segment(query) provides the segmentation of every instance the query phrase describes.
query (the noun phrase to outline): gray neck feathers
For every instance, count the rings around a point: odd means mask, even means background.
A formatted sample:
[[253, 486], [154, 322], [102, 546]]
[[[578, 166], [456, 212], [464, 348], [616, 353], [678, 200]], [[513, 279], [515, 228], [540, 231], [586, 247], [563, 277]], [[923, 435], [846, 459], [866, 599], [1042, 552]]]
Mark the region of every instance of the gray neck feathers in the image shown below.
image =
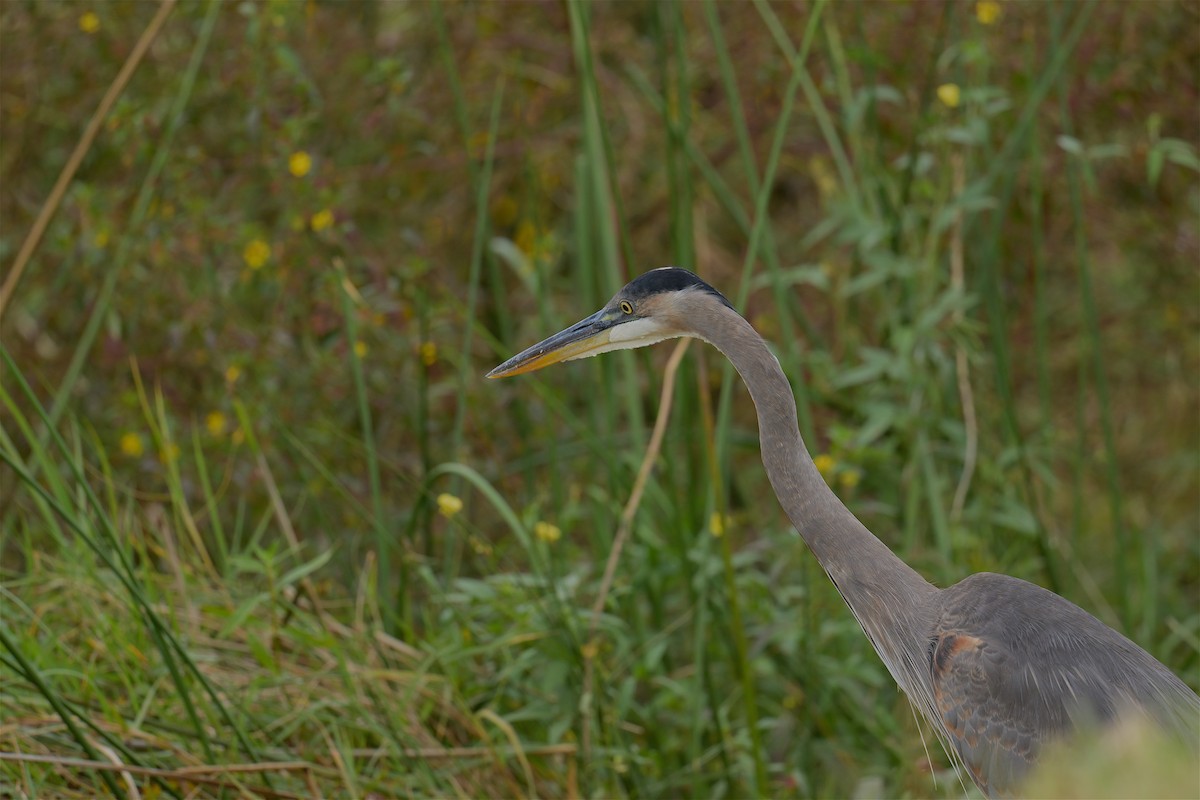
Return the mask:
[[799, 434], [794, 393], [779, 363], [755, 330], [737, 313], [699, 298], [691, 302], [705, 307], [687, 315], [688, 325], [698, 336], [714, 345], [732, 362], [750, 391], [758, 416], [762, 460], [773, 489], [790, 520], [829, 575], [897, 681], [914, 696], [913, 690], [929, 669], [924, 660], [925, 643], [915, 633], [929, 630], [931, 601], [938, 591], [865, 528], [824, 482]]

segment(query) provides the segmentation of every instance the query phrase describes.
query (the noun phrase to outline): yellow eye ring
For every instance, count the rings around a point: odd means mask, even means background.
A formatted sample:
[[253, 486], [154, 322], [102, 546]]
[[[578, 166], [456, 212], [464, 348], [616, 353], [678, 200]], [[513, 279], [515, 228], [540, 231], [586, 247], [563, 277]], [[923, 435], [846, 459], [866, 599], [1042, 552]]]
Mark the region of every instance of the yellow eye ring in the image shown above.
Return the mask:
[[620, 304], [621, 311], [625, 314], [628, 315], [633, 313], [633, 308], [631, 304], [627, 301], [622, 301]]

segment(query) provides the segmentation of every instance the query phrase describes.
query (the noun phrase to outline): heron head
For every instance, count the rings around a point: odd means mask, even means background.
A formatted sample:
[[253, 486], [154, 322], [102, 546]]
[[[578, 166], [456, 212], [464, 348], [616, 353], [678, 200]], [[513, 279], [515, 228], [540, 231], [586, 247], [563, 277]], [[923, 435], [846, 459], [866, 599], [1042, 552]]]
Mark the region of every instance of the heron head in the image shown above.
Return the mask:
[[596, 313], [521, 352], [489, 372], [487, 378], [500, 378], [537, 370], [558, 362], [588, 357], [616, 350], [643, 347], [671, 338], [692, 335], [685, 316], [695, 305], [684, 301], [697, 299], [693, 293], [703, 293], [705, 300], [731, 308], [729, 302], [715, 289], [689, 271], [673, 267], [663, 267], [643, 274], [626, 285]]

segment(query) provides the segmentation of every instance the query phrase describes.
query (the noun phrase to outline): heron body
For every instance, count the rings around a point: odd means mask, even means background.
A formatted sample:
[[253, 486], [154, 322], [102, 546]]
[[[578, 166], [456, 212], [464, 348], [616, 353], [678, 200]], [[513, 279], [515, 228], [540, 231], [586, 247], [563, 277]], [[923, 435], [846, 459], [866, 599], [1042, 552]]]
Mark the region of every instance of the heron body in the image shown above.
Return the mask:
[[718, 291], [687, 270], [666, 267], [648, 272], [628, 284], [595, 314], [513, 357], [490, 372], [489, 377], [516, 375], [566, 360], [652, 344], [673, 337], [690, 336], [709, 342], [729, 358], [747, 385], [758, 414], [761, 456], [772, 487], [790, 520], [828, 574], [893, 677], [946, 744], [951, 757], [989, 797], [1015, 793], [1044, 745], [1086, 725], [1110, 723], [1127, 714], [1142, 714], [1167, 731], [1196, 743], [1200, 738], [1200, 697], [1149, 653], [1068, 600], [1024, 580], [982, 572], [942, 590], [930, 584], [864, 527], [824, 482], [799, 433], [794, 395], [782, 368], [761, 337]]

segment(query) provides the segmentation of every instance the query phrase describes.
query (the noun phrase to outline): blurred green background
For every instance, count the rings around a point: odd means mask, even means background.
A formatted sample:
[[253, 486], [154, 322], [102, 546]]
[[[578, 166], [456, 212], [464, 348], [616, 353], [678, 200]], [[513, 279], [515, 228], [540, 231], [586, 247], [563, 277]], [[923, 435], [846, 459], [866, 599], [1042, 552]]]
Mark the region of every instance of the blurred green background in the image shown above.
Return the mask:
[[[0, 262], [3, 266], [0, 510], [0, 748], [51, 762], [0, 761], [4, 782], [31, 796], [87, 796], [137, 783], [148, 796], [184, 796], [177, 769], [209, 765], [200, 793], [272, 796], [961, 796], [965, 790], [776, 504], [758, 459], [754, 411], [736, 376], [710, 347], [691, 345], [677, 374], [660, 458], [636, 510], [610, 592], [600, 582], [656, 418], [669, 346], [594, 359], [495, 384], [481, 376], [503, 358], [595, 310], [628, 279], [662, 263], [689, 267], [723, 291], [773, 345], [798, 394], [803, 432], [827, 480], [875, 533], [939, 586], [981, 570], [1008, 572], [1053, 588], [1141, 643], [1196, 687], [1200, 681], [1200, 539], [1197, 535], [1200, 200], [1200, 5], [1194, 2], [640, 3], [178, 2], [10, 2], [0, 4]], [[97, 126], [70, 181], [53, 189], [89, 124]], [[50, 221], [35, 250], [19, 254], [41, 213]], [[126, 80], [117, 76], [143, 37], [149, 46]], [[66, 758], [145, 768], [125, 775]]]

